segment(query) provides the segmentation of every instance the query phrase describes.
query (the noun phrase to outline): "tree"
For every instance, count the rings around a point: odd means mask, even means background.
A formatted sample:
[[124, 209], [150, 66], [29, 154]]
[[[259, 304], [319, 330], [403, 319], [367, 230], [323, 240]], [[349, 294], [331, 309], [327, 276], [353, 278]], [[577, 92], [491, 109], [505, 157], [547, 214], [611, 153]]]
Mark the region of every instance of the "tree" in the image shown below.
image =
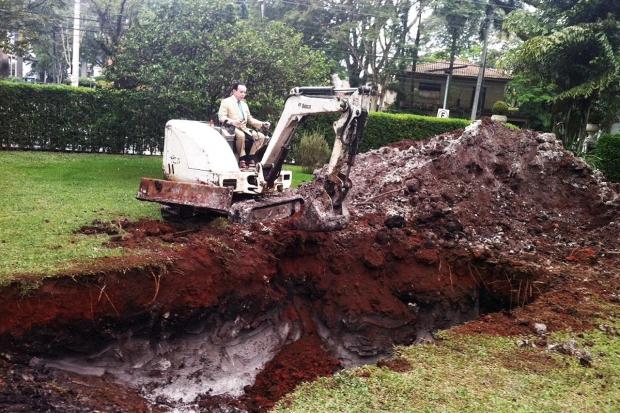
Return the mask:
[[579, 148], [579, 140], [585, 136], [585, 126], [590, 116], [595, 115], [604, 123], [610, 123], [617, 114], [608, 111], [620, 105], [620, 25], [620, 2], [604, 0], [557, 0], [547, 2], [535, 2], [537, 9], [532, 12], [522, 12], [511, 15], [504, 26], [517, 34], [526, 41], [511, 57], [509, 62], [516, 73], [533, 82], [537, 80], [549, 85], [555, 92], [552, 109], [555, 132], [559, 133], [567, 147]]
[[13, 54], [17, 56], [17, 70], [20, 74], [22, 59], [30, 54], [34, 43], [42, 36], [49, 35], [66, 21], [62, 13], [66, 6], [65, 0], [0, 0], [0, 49]]
[[86, 21], [91, 30], [86, 32], [84, 38], [85, 42], [84, 47], [88, 54], [88, 61], [104, 66], [108, 64], [110, 59], [115, 55], [118, 47], [125, 34], [135, 22], [140, 11], [146, 6], [145, 2], [137, 0], [87, 0], [88, 8], [88, 15], [93, 17]]
[[455, 57], [463, 50], [469, 47], [475, 35], [479, 32], [480, 26], [480, 22], [483, 16], [484, 5], [479, 2], [472, 2], [456, 0], [438, 0], [435, 5], [434, 14], [434, 35], [439, 42], [449, 54], [449, 62], [444, 99], [444, 108], [446, 103], [452, 74], [453, 73]]
[[186, 99], [189, 108], [199, 104], [204, 106], [206, 113], [212, 115], [217, 109], [219, 99], [228, 95], [230, 85], [235, 79], [247, 83], [250, 94], [249, 100], [257, 116], [272, 116], [278, 113], [290, 88], [298, 85], [322, 83], [328, 79], [329, 73], [324, 53], [312, 50], [302, 44], [301, 35], [281, 23], [263, 23], [238, 19], [238, 10], [228, 3], [196, 0], [176, 0], [157, 4], [139, 14], [137, 23], [129, 29], [105, 75], [119, 87], [151, 91], [162, 99], [168, 97]]
[[281, 0], [267, 9], [266, 14], [268, 18], [283, 20], [303, 33], [304, 43], [313, 48], [324, 50], [328, 57], [344, 66], [350, 85], [355, 86], [369, 82], [377, 86], [379, 90], [379, 104], [383, 100], [385, 93], [397, 74], [403, 69], [410, 52], [408, 35], [414, 23], [412, 9], [416, 1], [410, 0], [333, 0], [311, 1], [304, 3], [293, 3]]
[[521, 74], [516, 74], [509, 83], [507, 89], [507, 95], [506, 99], [511, 106], [519, 108], [519, 112], [529, 118], [529, 127], [536, 130], [547, 131], [551, 131], [553, 127], [553, 119], [552, 110], [554, 97], [557, 93], [553, 84], [546, 83], [540, 79], [531, 78]]

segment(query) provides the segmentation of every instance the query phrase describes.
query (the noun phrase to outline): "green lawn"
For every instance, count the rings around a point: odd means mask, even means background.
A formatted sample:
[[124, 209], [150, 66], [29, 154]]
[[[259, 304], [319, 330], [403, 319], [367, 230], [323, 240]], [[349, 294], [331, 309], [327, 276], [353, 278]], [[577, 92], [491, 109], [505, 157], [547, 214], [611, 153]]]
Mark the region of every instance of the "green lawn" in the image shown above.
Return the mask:
[[[75, 230], [96, 220], [109, 221], [121, 218], [137, 219], [142, 217], [159, 218], [159, 205], [137, 201], [135, 197], [141, 176], [161, 177], [161, 157], [103, 155], [99, 154], [75, 154], [32, 152], [0, 152], [0, 161], [3, 166], [3, 174], [0, 180], [0, 243], [0, 283], [10, 280], [12, 275], [22, 273], [45, 275], [54, 273], [72, 266], [74, 261], [82, 261], [99, 257], [121, 255], [124, 251], [101, 246], [108, 236], [88, 236], [73, 234]], [[312, 179], [311, 175], [299, 173], [300, 168], [296, 166], [285, 167], [294, 171], [294, 186], [304, 179]]]
[[28, 152], [0, 152], [0, 161], [3, 166], [3, 175], [0, 181], [0, 191], [3, 195], [0, 199], [0, 245], [3, 252], [0, 261], [0, 281], [16, 273], [48, 274], [69, 266], [72, 260], [80, 260], [121, 254], [121, 250], [102, 247], [105, 236], [86, 236], [73, 234], [75, 230], [97, 219], [107, 221], [125, 217], [132, 219], [143, 217], [159, 218], [159, 206], [135, 200], [140, 176], [161, 176], [161, 157], [156, 157]]
[[581, 366], [577, 357], [549, 351], [544, 347], [517, 346], [515, 338], [474, 335], [463, 336], [448, 332], [441, 333], [442, 339], [437, 344], [412, 346], [397, 349], [397, 356], [410, 365], [410, 370], [399, 372], [373, 365], [343, 371], [330, 378], [322, 378], [313, 383], [303, 384], [291, 395], [280, 402], [275, 413], [317, 413], [354, 412], [359, 413], [400, 412], [506, 412], [576, 412], [620, 412], [620, 306], [614, 306], [600, 323], [612, 328], [597, 329], [578, 335], [566, 332], [552, 335], [548, 343], [561, 343], [574, 338], [578, 348], [587, 350], [592, 355], [592, 365], [588, 367]]
[[298, 165], [290, 165], [288, 164], [283, 167], [283, 169], [289, 170], [293, 172], [293, 181], [292, 186], [295, 188], [301, 184], [305, 182], [311, 181], [315, 178], [311, 173], [309, 174], [304, 172], [302, 167]]

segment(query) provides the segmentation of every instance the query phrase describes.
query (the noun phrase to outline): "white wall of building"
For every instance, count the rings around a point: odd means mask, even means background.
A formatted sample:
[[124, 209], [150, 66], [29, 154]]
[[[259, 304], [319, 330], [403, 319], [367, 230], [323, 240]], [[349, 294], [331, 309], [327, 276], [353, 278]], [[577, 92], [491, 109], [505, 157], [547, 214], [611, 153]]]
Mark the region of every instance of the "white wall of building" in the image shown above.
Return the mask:
[[[10, 73], [10, 77], [15, 77], [16, 75], [16, 64], [17, 60], [15, 55], [8, 54], [9, 59]], [[24, 78], [27, 78], [29, 73], [32, 69], [32, 64], [31, 62], [27, 60], [23, 60], [23, 74]]]

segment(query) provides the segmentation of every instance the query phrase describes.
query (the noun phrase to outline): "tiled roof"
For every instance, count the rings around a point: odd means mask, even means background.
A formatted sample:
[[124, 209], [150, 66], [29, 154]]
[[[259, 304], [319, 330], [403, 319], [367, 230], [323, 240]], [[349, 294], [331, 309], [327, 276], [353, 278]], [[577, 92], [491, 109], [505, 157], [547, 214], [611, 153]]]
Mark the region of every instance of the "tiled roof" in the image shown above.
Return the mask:
[[[449, 67], [449, 62], [433, 62], [431, 63], [421, 63], [416, 66], [416, 73], [435, 74], [442, 75], [446, 74]], [[478, 77], [479, 67], [481, 66], [462, 61], [454, 61], [453, 76], [472, 77]], [[488, 67], [485, 68], [485, 78], [489, 78], [510, 80], [512, 77], [502, 70]], [[411, 66], [408, 66], [407, 71], [411, 72]]]

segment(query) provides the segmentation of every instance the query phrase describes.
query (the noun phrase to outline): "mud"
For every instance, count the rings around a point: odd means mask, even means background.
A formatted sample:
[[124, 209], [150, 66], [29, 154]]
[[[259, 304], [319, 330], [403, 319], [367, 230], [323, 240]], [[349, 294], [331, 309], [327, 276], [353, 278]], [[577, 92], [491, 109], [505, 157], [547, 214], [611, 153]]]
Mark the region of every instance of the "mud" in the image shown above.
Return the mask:
[[[343, 367], [375, 362], [398, 371], [409, 369], [397, 360], [385, 361], [394, 345], [433, 341], [433, 331], [454, 326], [460, 334], [526, 334], [534, 332], [534, 323], [545, 323], [547, 330], [588, 328], [604, 302], [620, 298], [620, 220], [618, 184], [611, 184], [561, 147], [552, 135], [510, 130], [486, 120], [465, 130], [439, 136], [423, 143], [403, 142], [358, 156], [351, 175], [354, 184], [347, 207], [351, 220], [344, 230], [314, 233], [298, 229], [295, 219], [268, 224], [226, 225], [220, 221], [196, 226], [177, 226], [151, 221], [115, 224], [97, 223], [81, 232], [108, 233], [112, 244], [151, 250], [140, 258], [100, 261], [62, 277], [46, 279], [38, 289], [27, 291], [18, 282], [0, 291], [0, 411], [265, 411], [299, 383], [332, 373]], [[300, 195], [316, 193], [319, 182], [300, 188]]]

